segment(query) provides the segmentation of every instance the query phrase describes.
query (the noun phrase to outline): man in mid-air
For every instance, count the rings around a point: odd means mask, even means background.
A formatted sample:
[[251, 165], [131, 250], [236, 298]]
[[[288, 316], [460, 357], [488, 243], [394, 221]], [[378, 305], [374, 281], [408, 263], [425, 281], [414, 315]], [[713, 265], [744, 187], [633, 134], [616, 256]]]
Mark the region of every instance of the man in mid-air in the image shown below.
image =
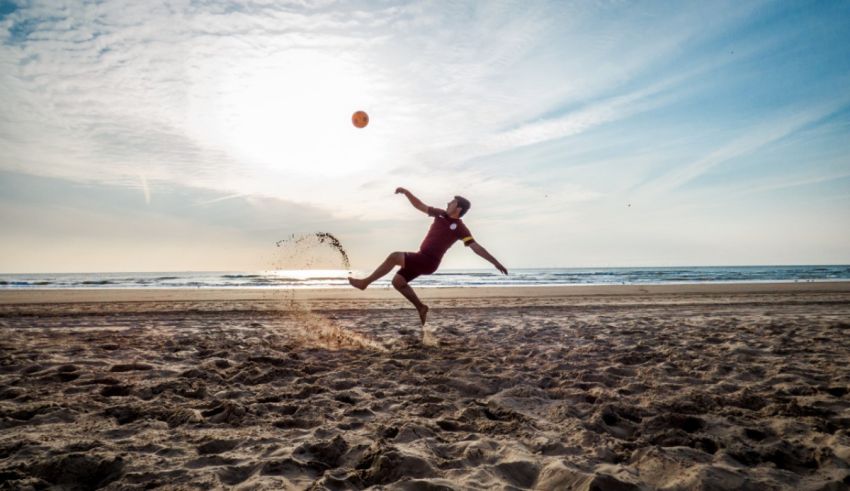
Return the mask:
[[409, 283], [420, 275], [433, 273], [437, 270], [443, 256], [456, 240], [462, 240], [465, 246], [469, 247], [477, 254], [491, 263], [506, 276], [508, 272], [503, 265], [474, 240], [469, 230], [460, 219], [470, 208], [470, 201], [457, 195], [448, 204], [445, 210], [428, 206], [404, 188], [397, 188], [395, 194], [404, 194], [414, 207], [435, 219], [421, 244], [419, 252], [393, 252], [387, 258], [373, 273], [365, 278], [359, 279], [348, 277], [349, 284], [362, 290], [366, 289], [371, 283], [390, 272], [396, 266], [400, 266], [392, 281], [392, 285], [410, 301], [417, 309], [423, 326], [425, 323], [429, 307], [421, 302]]

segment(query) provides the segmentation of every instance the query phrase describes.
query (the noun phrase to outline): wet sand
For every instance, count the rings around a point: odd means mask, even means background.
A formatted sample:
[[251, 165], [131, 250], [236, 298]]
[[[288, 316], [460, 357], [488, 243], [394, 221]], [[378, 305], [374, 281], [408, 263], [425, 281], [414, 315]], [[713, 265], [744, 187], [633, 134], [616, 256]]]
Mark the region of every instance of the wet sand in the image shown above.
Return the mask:
[[850, 283], [803, 283], [786, 284], [618, 287], [510, 288], [420, 290], [432, 309], [424, 341], [415, 311], [393, 290], [342, 291], [122, 290], [0, 292], [0, 488], [208, 489], [218, 487], [270, 489], [849, 489], [850, 473]]

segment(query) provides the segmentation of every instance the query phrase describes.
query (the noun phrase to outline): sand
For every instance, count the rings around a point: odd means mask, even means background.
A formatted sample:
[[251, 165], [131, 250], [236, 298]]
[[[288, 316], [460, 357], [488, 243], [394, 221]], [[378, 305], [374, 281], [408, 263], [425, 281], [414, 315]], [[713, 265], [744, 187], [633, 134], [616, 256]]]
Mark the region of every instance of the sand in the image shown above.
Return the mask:
[[247, 489], [787, 489], [850, 489], [850, 283], [804, 283], [698, 286], [445, 289], [422, 291], [432, 309], [424, 342], [415, 312], [393, 290], [288, 292], [213, 290], [0, 291], [0, 489], [206, 489], [224, 487]]

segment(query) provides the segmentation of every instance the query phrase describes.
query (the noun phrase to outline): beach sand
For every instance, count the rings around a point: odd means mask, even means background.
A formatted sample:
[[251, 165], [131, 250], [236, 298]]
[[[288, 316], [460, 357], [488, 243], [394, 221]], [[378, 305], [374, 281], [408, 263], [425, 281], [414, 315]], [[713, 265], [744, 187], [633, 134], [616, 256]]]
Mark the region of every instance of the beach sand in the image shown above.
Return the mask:
[[850, 489], [850, 283], [449, 289], [419, 290], [431, 309], [424, 342], [415, 311], [394, 291], [143, 290], [1, 291], [0, 300], [0, 488], [209, 489], [219, 487], [250, 489], [595, 489], [796, 489], [831, 490]]

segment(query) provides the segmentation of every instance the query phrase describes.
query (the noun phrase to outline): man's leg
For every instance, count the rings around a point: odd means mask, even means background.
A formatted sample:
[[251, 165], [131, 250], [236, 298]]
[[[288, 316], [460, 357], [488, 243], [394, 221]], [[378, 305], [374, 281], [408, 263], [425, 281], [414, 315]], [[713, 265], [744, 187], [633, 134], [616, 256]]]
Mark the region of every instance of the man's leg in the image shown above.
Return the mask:
[[424, 326], [429, 308], [429, 307], [423, 304], [403, 276], [396, 274], [392, 281], [392, 285], [410, 301], [416, 308], [419, 314], [422, 325]]
[[372, 274], [362, 279], [357, 279], [352, 277], [348, 277], [348, 280], [351, 285], [362, 290], [364, 290], [374, 281], [390, 272], [395, 266], [404, 267], [404, 252], [392, 252], [387, 258]]

